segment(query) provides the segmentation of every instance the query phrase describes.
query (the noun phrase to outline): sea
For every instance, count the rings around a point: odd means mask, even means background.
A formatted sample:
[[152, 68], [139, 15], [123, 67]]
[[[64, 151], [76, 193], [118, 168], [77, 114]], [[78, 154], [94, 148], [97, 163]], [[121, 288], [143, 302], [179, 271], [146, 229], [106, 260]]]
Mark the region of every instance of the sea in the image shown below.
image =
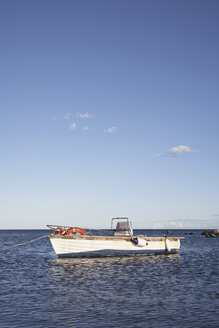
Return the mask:
[[[219, 238], [207, 238], [200, 233], [204, 230], [173, 230], [173, 236], [183, 236], [179, 254], [142, 256], [85, 258], [80, 259], [57, 258], [48, 238], [44, 238], [0, 252], [0, 328], [17, 327], [27, 328], [38, 327], [142, 327], [160, 328], [171, 327], [183, 327], [214, 328], [219, 327], [219, 295], [218, 291], [219, 273]], [[49, 230], [0, 230], [0, 250], [18, 244], [49, 234]], [[139, 230], [134, 233], [150, 236], [163, 236], [165, 230]]]

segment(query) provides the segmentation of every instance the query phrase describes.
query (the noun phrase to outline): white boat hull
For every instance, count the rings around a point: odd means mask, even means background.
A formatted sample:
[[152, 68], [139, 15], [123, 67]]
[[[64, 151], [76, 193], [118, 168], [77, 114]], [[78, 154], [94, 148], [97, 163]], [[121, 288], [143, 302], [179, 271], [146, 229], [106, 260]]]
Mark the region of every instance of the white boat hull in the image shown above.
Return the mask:
[[[145, 237], [141, 236], [125, 237], [89, 236], [59, 236], [51, 235], [47, 237], [49, 237], [55, 252], [59, 257], [86, 257], [107, 256], [138, 255], [143, 254], [147, 255], [154, 254], [171, 253], [175, 253], [179, 251], [180, 245], [180, 237], [172, 237], [168, 238], [162, 237]], [[141, 242], [138, 246], [133, 242], [133, 238], [139, 238]]]

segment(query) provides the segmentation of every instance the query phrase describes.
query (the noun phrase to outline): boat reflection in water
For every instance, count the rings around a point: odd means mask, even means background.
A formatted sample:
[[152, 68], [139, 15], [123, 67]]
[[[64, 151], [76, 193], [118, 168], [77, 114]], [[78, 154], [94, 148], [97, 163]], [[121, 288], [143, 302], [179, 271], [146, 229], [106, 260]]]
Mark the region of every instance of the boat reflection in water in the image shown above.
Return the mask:
[[[149, 256], [85, 258], [59, 258], [55, 259], [49, 263], [49, 277], [51, 293], [51, 304], [53, 311], [59, 313], [55, 320], [56, 326], [61, 325], [68, 327], [86, 327], [134, 327], [136, 320], [141, 320], [142, 324], [147, 318], [148, 314], [152, 315], [151, 310], [157, 317], [162, 306], [167, 306], [164, 310], [168, 313], [168, 307], [166, 303], [160, 297], [164, 292], [165, 288], [169, 288], [172, 283], [171, 273], [179, 264], [180, 254], [170, 254], [169, 256], [163, 255]], [[169, 293], [172, 290], [166, 290], [165, 294]]]

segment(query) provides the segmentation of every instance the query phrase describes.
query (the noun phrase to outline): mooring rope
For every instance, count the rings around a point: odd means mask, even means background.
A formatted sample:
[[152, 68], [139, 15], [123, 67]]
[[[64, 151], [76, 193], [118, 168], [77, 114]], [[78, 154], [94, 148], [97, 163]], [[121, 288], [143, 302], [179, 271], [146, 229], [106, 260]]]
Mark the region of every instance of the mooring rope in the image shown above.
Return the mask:
[[17, 244], [14, 245], [6, 248], [0, 249], [0, 253], [1, 252], [17, 247], [25, 245], [29, 243], [34, 242], [38, 240], [42, 239], [48, 236], [49, 235], [45, 235], [40, 237], [39, 237], [25, 242]]

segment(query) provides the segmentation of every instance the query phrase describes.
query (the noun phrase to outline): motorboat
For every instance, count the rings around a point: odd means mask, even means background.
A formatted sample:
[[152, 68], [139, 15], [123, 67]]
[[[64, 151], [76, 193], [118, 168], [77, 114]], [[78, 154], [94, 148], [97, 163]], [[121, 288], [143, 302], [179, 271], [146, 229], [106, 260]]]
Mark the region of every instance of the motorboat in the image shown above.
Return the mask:
[[131, 221], [126, 217], [120, 217], [111, 219], [111, 229], [106, 233], [98, 235], [93, 233], [93, 230], [89, 229], [70, 226], [50, 225], [46, 225], [53, 231], [48, 237], [50, 240], [54, 250], [58, 257], [87, 257], [110, 256], [129, 256], [140, 255], [163, 254], [177, 253], [180, 247], [180, 240], [185, 237], [169, 237], [165, 236], [159, 237], [150, 237], [142, 235], [134, 235]]

